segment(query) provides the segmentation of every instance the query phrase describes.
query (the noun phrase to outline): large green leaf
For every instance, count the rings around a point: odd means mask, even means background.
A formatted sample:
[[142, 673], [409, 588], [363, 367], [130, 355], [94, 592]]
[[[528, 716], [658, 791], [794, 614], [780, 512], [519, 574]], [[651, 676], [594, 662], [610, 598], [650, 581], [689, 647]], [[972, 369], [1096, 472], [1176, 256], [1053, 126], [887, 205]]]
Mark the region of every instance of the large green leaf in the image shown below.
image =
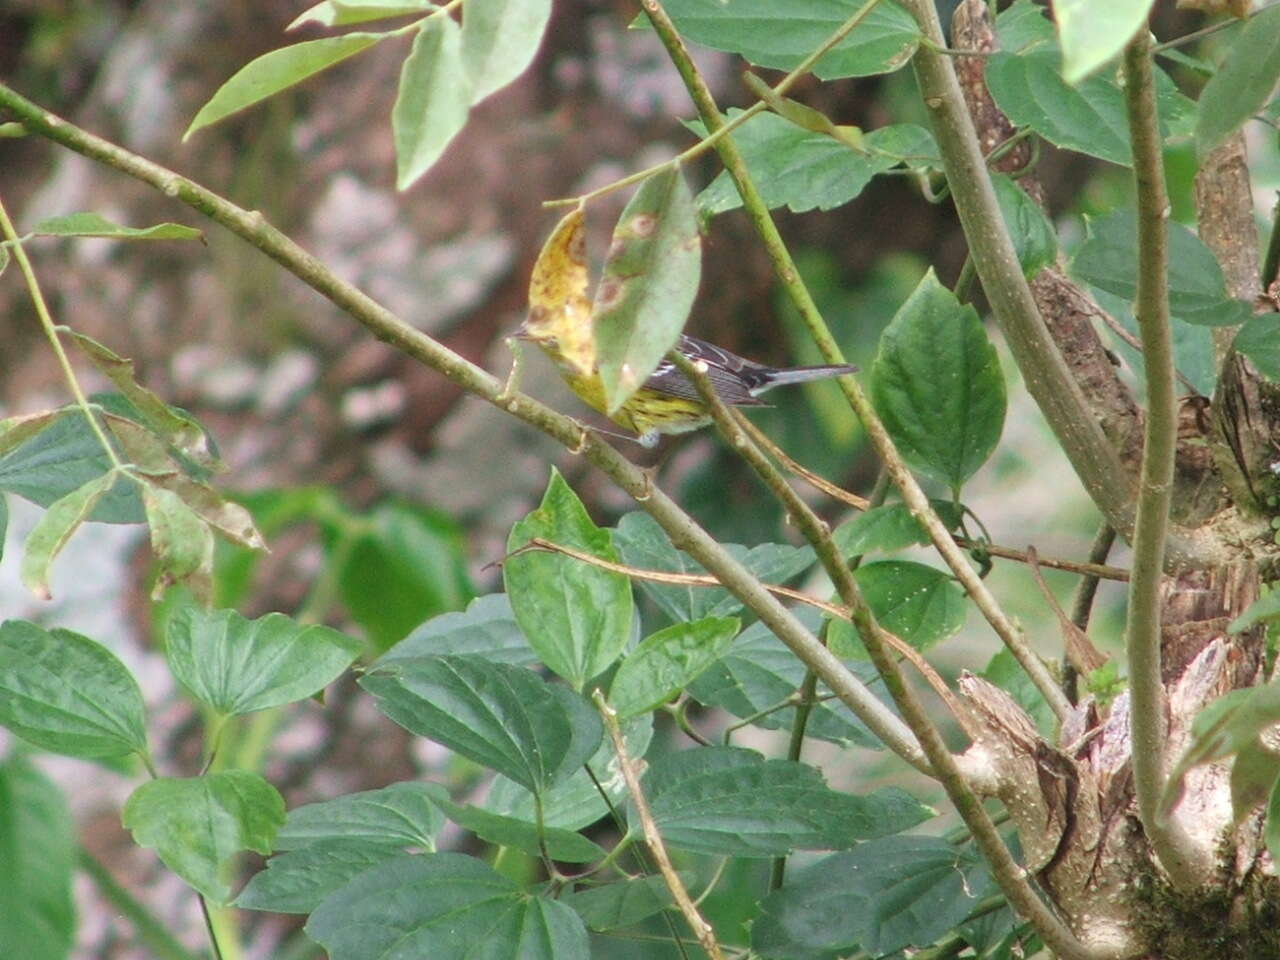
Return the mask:
[[561, 686], [553, 686], [525, 668], [493, 663], [474, 656], [427, 657], [390, 664], [370, 672], [359, 682], [378, 699], [379, 708], [390, 718], [412, 732], [436, 740], [459, 753], [512, 779], [538, 793], [569, 777], [600, 745], [602, 730], [598, 715], [581, 697]]
[[272, 51], [248, 63], [222, 85], [210, 100], [200, 109], [183, 136], [184, 141], [197, 131], [287, 88], [372, 46], [391, 34], [354, 32], [345, 35], [308, 41]]
[[437, 6], [428, 0], [322, 0], [306, 10], [286, 26], [286, 32], [310, 22], [329, 27], [345, 26], [432, 10]]
[[[950, 575], [933, 567], [910, 561], [889, 560], [863, 564], [854, 574], [872, 611], [882, 626], [918, 649], [925, 650], [958, 632], [963, 627], [967, 612], [966, 596]], [[828, 640], [833, 652], [842, 657], [865, 657], [865, 652], [851, 624], [843, 619], [834, 619], [828, 629]]]
[[933, 837], [905, 836], [868, 841], [851, 852], [833, 854], [809, 866], [761, 902], [761, 915], [752, 928], [752, 948], [767, 960], [854, 952], [859, 946], [871, 956], [882, 956], [910, 946], [925, 947], [957, 926], [976, 906], [991, 883], [981, 862], [972, 851]]
[[[1176, 368], [1203, 396], [1212, 396], [1217, 380], [1217, 362], [1214, 355], [1212, 327], [1188, 323], [1176, 317], [1171, 317], [1171, 326]], [[1136, 337], [1139, 333], [1131, 302], [1093, 286], [1090, 291], [1101, 308], [1120, 323], [1123, 328]], [[1139, 389], [1145, 390], [1145, 359], [1142, 352], [1116, 336], [1110, 340], [1109, 346], [1132, 367], [1139, 379]]]
[[256, 773], [245, 771], [223, 771], [188, 779], [160, 778], [144, 783], [134, 791], [124, 806], [122, 821], [139, 845], [155, 850], [165, 864], [198, 891], [217, 904], [227, 903], [229, 892], [222, 875], [224, 866], [239, 850], [253, 850], [264, 855], [270, 853], [277, 830], [285, 819], [285, 803], [273, 786]]
[[[875, 129], [862, 137], [862, 152], [830, 136], [806, 130], [773, 113], [762, 113], [743, 124], [732, 134], [765, 202], [770, 208], [786, 206], [793, 211], [827, 210], [843, 205], [858, 196], [874, 176], [904, 162], [937, 164], [937, 147], [926, 129], [909, 123]], [[741, 207], [741, 198], [730, 175], [723, 171], [698, 197], [698, 206], [704, 215], [712, 215]], [[742, 111], [730, 110], [730, 118]], [[706, 135], [699, 125], [699, 135]]]
[[312, 914], [305, 932], [327, 950], [331, 960], [389, 960], [393, 957], [430, 957], [434, 960], [473, 960], [481, 949], [484, 956], [519, 958], [523, 960], [589, 960], [587, 933], [574, 911], [561, 903], [529, 894], [479, 860], [457, 853], [437, 853], [390, 860], [367, 870], [331, 894]]
[[410, 54], [404, 62], [392, 115], [392, 125], [397, 165], [397, 189], [405, 190], [427, 172], [465, 125], [472, 100], [471, 78], [463, 54], [462, 30], [454, 20], [445, 15], [425, 19], [415, 36]]
[[168, 620], [165, 653], [175, 677], [200, 701], [223, 715], [236, 715], [278, 706], [310, 697], [336, 679], [355, 659], [361, 647], [355, 640], [323, 625], [303, 625], [278, 612], [251, 621], [232, 610], [208, 611], [196, 606], [185, 606]]
[[[626, 786], [612, 745], [606, 738], [583, 767], [589, 767], [594, 778], [582, 767], [568, 778], [546, 791], [542, 797], [543, 821], [547, 826], [568, 830], [579, 830], [608, 816], [609, 806], [601, 795], [602, 788], [609, 804], [617, 805], [626, 795]], [[536, 809], [533, 794], [509, 778], [500, 775], [495, 777], [483, 805], [487, 810], [530, 823], [536, 821]], [[651, 714], [643, 714], [623, 722], [622, 728], [628, 756], [641, 757], [646, 753], [653, 735], [653, 718]]]
[[1237, 333], [1233, 343], [1235, 349], [1249, 358], [1265, 376], [1274, 381], [1280, 381], [1280, 317], [1275, 314], [1262, 314], [1248, 319]]
[[[847, 0], [793, 0], [782, 6], [771, 0], [736, 0], [732, 3], [722, 3], [718, 0], [668, 0], [664, 6], [684, 38], [720, 50], [738, 53], [756, 65], [790, 71], [827, 40], [863, 3]], [[891, 72], [905, 64], [920, 43], [920, 32], [912, 17], [893, 0], [883, 0], [859, 25], [816, 64], [813, 73], [826, 80]]]
[[343, 795], [329, 800], [303, 805], [290, 811], [275, 840], [274, 849], [293, 850], [332, 840], [416, 847], [434, 851], [436, 835], [444, 824], [444, 819], [433, 800], [440, 788], [434, 785], [415, 781], [394, 783], [384, 788]]
[[608, 256], [592, 309], [597, 363], [608, 413], [615, 411], [641, 387], [678, 340], [698, 290], [701, 266], [701, 240], [692, 196], [677, 164], [672, 165], [645, 180], [623, 211], [614, 230]]
[[465, 570], [464, 539], [458, 524], [440, 512], [408, 503], [386, 502], [357, 518], [330, 543], [330, 555], [337, 566], [342, 600], [354, 620], [365, 630], [377, 650], [386, 650], [429, 617], [464, 606], [474, 593]]
[[401, 847], [392, 843], [358, 840], [333, 839], [317, 842], [301, 849], [273, 857], [267, 861], [266, 868], [253, 876], [233, 902], [238, 908], [284, 913], [308, 914], [314, 910], [329, 894], [369, 868], [392, 858], [407, 855]]
[[1205, 85], [1201, 93], [1196, 131], [1197, 152], [1203, 158], [1253, 115], [1261, 111], [1271, 98], [1280, 77], [1280, 9], [1264, 6], [1250, 19], [1228, 49], [1227, 59]]
[[465, 611], [442, 614], [423, 623], [379, 659], [377, 665], [424, 656], [459, 654], [483, 656], [491, 661], [527, 666], [537, 663], [537, 658], [515, 620], [508, 596], [503, 592], [479, 597], [472, 601]]
[[551, 0], [468, 0], [463, 9], [462, 38], [462, 56], [470, 78], [472, 102], [476, 103], [515, 80], [529, 67], [540, 45], [551, 11]]
[[576, 832], [559, 828], [543, 826], [540, 839], [536, 824], [492, 812], [477, 806], [458, 804], [449, 801], [447, 796], [436, 798], [436, 803], [451, 821], [496, 846], [512, 847], [534, 857], [542, 856], [543, 850], [554, 860], [572, 863], [585, 863], [601, 859], [605, 856], [605, 851], [592, 841]]
[[649, 636], [625, 658], [612, 679], [608, 700], [622, 719], [652, 710], [683, 689], [727, 650], [741, 627], [737, 618], [708, 618], [700, 621], [674, 624]]
[[[930, 540], [927, 532], [904, 503], [897, 503], [879, 506], [863, 512], [833, 530], [832, 537], [844, 557], [859, 556], [873, 550], [892, 552], [911, 546], [928, 544]], [[930, 503], [950, 531], [959, 527], [960, 517], [957, 507], [952, 502], [935, 500]]]
[[668, 846], [695, 852], [744, 857], [775, 857], [800, 849], [845, 849], [860, 841], [893, 834], [919, 824], [932, 815], [932, 811], [898, 788], [886, 788], [862, 797], [829, 789], [817, 769], [790, 760], [767, 760], [753, 751], [730, 747], [709, 747], [667, 754], [652, 761], [643, 784], [656, 825]]
[[126, 667], [108, 649], [84, 636], [60, 628], [49, 631], [27, 621], [9, 620], [0, 625], [0, 723], [16, 734], [44, 749], [77, 757], [107, 757], [146, 752], [145, 711], [140, 688]]
[[[12, 492], [41, 506], [48, 506], [110, 470], [112, 466], [98, 438], [78, 410], [52, 411], [33, 424], [16, 424], [15, 431], [24, 441], [9, 450], [5, 441], [0, 440], [0, 491]], [[145, 517], [138, 484], [131, 479], [121, 476], [107, 495], [103, 497], [89, 519], [109, 523], [142, 523]], [[44, 425], [31, 435], [26, 427]]]
[[[686, 554], [676, 549], [661, 527], [647, 513], [636, 511], [625, 515], [619, 522], [615, 531], [615, 540], [626, 564], [634, 567], [686, 574], [705, 575], [706, 571]], [[669, 585], [640, 580], [641, 588], [675, 621], [679, 622], [729, 616], [742, 609], [742, 603], [725, 589], [718, 587]], [[814, 564], [815, 556], [811, 548], [767, 543], [750, 548], [736, 544], [721, 545], [762, 581], [773, 584], [783, 584]]]
[[[504, 582], [517, 622], [544, 664], [579, 689], [611, 665], [626, 646], [632, 631], [633, 602], [629, 578], [560, 554], [528, 550], [520, 555], [508, 558], [503, 566]], [[536, 537], [617, 563], [619, 559], [610, 532], [594, 526], [583, 505], [555, 468], [540, 507], [512, 527], [507, 550], [515, 551]]]
[[76, 829], [66, 802], [60, 790], [20, 754], [0, 762], [0, 858], [9, 879], [0, 884], [0, 956], [25, 960], [66, 960], [75, 940], [76, 920], [71, 888], [76, 844]]
[[[1253, 315], [1249, 304], [1229, 298], [1221, 268], [1213, 254], [1193, 232], [1181, 224], [1171, 221], [1168, 225], [1169, 260], [1169, 306], [1174, 317], [1194, 325], [1215, 326], [1242, 324]], [[1137, 253], [1138, 247], [1136, 210], [1125, 207], [1089, 223], [1089, 236], [1078, 250], [1071, 264], [1071, 273], [1076, 279], [1131, 302], [1135, 299], [1137, 290]]]
[[[689, 687], [689, 694], [704, 705], [721, 707], [739, 718], [754, 718], [754, 725], [767, 729], [790, 729], [795, 713], [793, 705], [763, 713], [787, 702], [802, 684], [806, 668], [790, 649], [761, 623], [755, 623], [740, 634], [726, 655], [706, 669]], [[807, 735], [844, 746], [881, 747], [880, 741], [839, 701], [823, 701], [812, 710], [806, 730]], [[820, 629], [822, 615], [811, 607], [793, 611], [809, 630]], [[851, 668], [866, 683], [876, 682], [874, 670], [867, 664], [853, 664]]]
[[49, 599], [51, 595], [48, 582], [51, 564], [82, 523], [88, 519], [99, 503], [116, 482], [117, 472], [111, 471], [93, 479], [51, 504], [28, 536], [24, 545], [21, 567], [21, 580], [32, 592], [42, 599]]
[[145, 228], [136, 228], [121, 226], [109, 221], [96, 212], [83, 212], [58, 216], [42, 220], [32, 227], [30, 233], [39, 236], [74, 237], [92, 237], [143, 240], [198, 239], [204, 237], [201, 230], [173, 223], [164, 223]]
[[1006, 390], [996, 353], [973, 307], [960, 304], [929, 270], [883, 333], [871, 377], [871, 397], [882, 420], [908, 465], [943, 482], [956, 492], [990, 456], [999, 440], [1006, 412]]
[[1144, 29], [1154, 0], [1054, 0], [1052, 5], [1063, 53], [1063, 76], [1067, 83], [1074, 84], [1119, 54], [1140, 27]]

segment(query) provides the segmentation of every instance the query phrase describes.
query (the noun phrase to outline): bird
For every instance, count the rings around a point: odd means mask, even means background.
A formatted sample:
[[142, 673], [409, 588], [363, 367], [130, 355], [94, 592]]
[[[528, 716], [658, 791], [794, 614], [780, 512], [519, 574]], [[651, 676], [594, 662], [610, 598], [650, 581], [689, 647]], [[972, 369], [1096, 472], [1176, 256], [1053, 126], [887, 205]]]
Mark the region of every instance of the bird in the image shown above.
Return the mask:
[[[539, 346], [556, 364], [568, 387], [585, 403], [634, 435], [641, 447], [654, 448], [663, 434], [681, 434], [699, 429], [713, 422], [710, 411], [693, 384], [669, 357], [663, 359], [639, 389], [611, 414], [607, 410], [603, 384], [595, 365], [593, 345], [584, 337], [570, 335], [554, 313], [533, 309], [515, 336]], [[674, 348], [684, 357], [705, 367], [710, 384], [721, 401], [730, 406], [766, 406], [758, 397], [775, 387], [824, 379], [858, 372], [858, 366], [840, 364], [785, 368], [775, 368], [749, 360], [723, 348], [683, 333]]]

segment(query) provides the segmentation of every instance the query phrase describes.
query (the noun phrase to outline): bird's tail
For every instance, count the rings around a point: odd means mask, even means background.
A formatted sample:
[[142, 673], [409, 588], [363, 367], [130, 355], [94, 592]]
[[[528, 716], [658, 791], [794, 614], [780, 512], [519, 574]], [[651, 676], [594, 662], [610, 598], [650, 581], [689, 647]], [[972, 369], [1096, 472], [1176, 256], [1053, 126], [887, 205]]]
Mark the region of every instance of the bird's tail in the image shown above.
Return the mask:
[[766, 392], [774, 387], [831, 378], [859, 371], [857, 366], [846, 364], [824, 365], [771, 370], [763, 379], [763, 383], [751, 391], [754, 396]]

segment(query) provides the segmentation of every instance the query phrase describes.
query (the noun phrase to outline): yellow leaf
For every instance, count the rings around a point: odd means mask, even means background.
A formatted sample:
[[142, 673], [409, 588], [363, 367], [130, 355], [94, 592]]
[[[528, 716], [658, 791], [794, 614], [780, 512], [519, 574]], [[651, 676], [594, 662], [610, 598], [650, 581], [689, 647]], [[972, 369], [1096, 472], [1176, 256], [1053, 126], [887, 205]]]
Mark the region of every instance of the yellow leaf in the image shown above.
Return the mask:
[[552, 355], [578, 375], [588, 376], [595, 370], [595, 354], [591, 318], [591, 302], [588, 297], [589, 273], [586, 251], [584, 210], [580, 205], [559, 222], [546, 242], [534, 265], [529, 288], [529, 314], [523, 328], [523, 335], [534, 342], [554, 347]]

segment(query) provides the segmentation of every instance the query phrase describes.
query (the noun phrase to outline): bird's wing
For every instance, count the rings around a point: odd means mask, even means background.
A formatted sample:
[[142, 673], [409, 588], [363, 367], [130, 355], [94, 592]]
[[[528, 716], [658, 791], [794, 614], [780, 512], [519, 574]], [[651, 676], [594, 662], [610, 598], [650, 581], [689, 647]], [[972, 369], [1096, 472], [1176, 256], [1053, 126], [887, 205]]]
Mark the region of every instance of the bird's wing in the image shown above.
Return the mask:
[[[738, 373], [720, 363], [718, 355], [724, 355], [739, 361], [747, 362], [711, 345], [684, 336], [678, 346], [681, 351], [695, 360], [703, 360], [707, 366], [707, 375], [718, 396], [728, 405], [749, 406], [761, 406], [765, 405], [751, 394], [751, 385]], [[697, 401], [700, 397], [694, 384], [670, 361], [664, 359], [646, 381], [644, 387], [672, 396]], [[686, 340], [698, 344], [698, 353], [688, 350]]]

